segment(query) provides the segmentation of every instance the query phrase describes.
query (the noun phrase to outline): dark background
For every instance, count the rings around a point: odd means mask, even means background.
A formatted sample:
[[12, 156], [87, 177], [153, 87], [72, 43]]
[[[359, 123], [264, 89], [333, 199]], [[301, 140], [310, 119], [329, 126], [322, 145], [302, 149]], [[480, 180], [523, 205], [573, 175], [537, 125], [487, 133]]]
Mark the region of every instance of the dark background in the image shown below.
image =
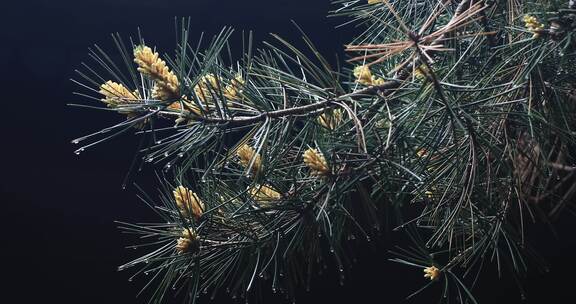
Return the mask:
[[[353, 31], [349, 29], [335, 30], [338, 20], [325, 18], [330, 7], [327, 0], [258, 1], [150, 0], [46, 0], [38, 1], [4, 1], [0, 6], [0, 126], [1, 180], [0, 185], [1, 245], [0, 274], [3, 282], [0, 286], [0, 302], [8, 303], [144, 303], [146, 299], [135, 297], [143, 282], [128, 282], [129, 272], [117, 272], [117, 266], [134, 257], [136, 253], [123, 248], [131, 242], [117, 230], [114, 220], [136, 221], [154, 219], [149, 210], [137, 200], [133, 190], [121, 190], [121, 183], [136, 148], [135, 138], [129, 135], [103, 144], [78, 156], [73, 153], [72, 139], [109, 125], [119, 119], [117, 115], [69, 107], [67, 103], [87, 102], [71, 94], [78, 88], [69, 80], [80, 63], [88, 59], [87, 48], [96, 43], [109, 50], [115, 49], [109, 34], [117, 31], [125, 37], [134, 35], [139, 25], [147, 41], [168, 53], [175, 48], [174, 17], [192, 16], [192, 38], [204, 31], [211, 35], [225, 25], [255, 32], [256, 40], [269, 39], [268, 33], [275, 32], [294, 42], [299, 36], [289, 20], [299, 22], [327, 57], [339, 51]], [[296, 300], [300, 303], [402, 303], [405, 296], [417, 289], [425, 282], [420, 269], [410, 269], [385, 261], [383, 245], [373, 244], [359, 247], [358, 261], [348, 274], [344, 287], [339, 285], [335, 276], [325, 276], [315, 279], [310, 292], [303, 292]], [[575, 270], [574, 216], [566, 215], [557, 223], [558, 237], [554, 237], [547, 228], [536, 226], [529, 231], [536, 240], [536, 246], [552, 267], [549, 273], [530, 272], [525, 283], [529, 303], [571, 301]], [[475, 293], [481, 303], [503, 302], [521, 303], [519, 291], [509, 277], [485, 276]], [[438, 293], [427, 293], [411, 301], [415, 303], [436, 302]], [[220, 296], [215, 303], [239, 303]], [[271, 298], [283, 304], [285, 299], [279, 296]]]

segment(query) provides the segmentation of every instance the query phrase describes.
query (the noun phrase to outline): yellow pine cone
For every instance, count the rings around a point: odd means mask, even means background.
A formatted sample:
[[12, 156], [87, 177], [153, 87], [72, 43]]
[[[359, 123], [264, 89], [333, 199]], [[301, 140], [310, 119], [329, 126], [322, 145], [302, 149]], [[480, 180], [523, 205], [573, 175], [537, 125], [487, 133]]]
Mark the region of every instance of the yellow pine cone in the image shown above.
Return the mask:
[[544, 29], [544, 24], [540, 23], [536, 17], [535, 16], [527, 15], [523, 16], [523, 20], [526, 29], [533, 33], [533, 38], [537, 38], [541, 35], [538, 33]]
[[318, 123], [322, 126], [330, 130], [333, 130], [337, 128], [343, 119], [343, 114], [341, 109], [335, 109], [330, 112], [325, 112], [321, 114], [318, 118]]
[[176, 99], [180, 97], [179, 90], [179, 81], [177, 77], [167, 66], [165, 62], [159, 58], [159, 54], [157, 52], [153, 52], [151, 48], [142, 44], [134, 49], [134, 61], [138, 66], [137, 70], [144, 75], [149, 77], [156, 82], [153, 91], [152, 97], [161, 100]]
[[[237, 100], [241, 91], [241, 86], [245, 83], [239, 73], [234, 79], [233, 78], [226, 87], [222, 88], [222, 86], [219, 82], [217, 77], [213, 74], [209, 73], [201, 77], [199, 82], [194, 86], [194, 93], [206, 111], [211, 111], [215, 108], [214, 101], [214, 97], [219, 97], [221, 89], [224, 97], [226, 98], [228, 107], [232, 106], [232, 101]], [[202, 114], [195, 103], [187, 102], [187, 106], [198, 115]]]
[[204, 208], [204, 204], [197, 195], [197, 194], [187, 188], [182, 186], [178, 186], [173, 192], [174, 197], [178, 208], [183, 216], [188, 216], [192, 215], [197, 219], [202, 216]]
[[261, 163], [261, 158], [260, 154], [257, 154], [255, 150], [250, 146], [246, 144], [242, 145], [237, 151], [237, 155], [239, 159], [240, 164], [246, 168], [248, 167], [253, 157], [254, 159], [255, 157], [251, 170], [253, 174], [257, 174], [261, 169], [262, 164]]
[[424, 276], [425, 278], [429, 278], [432, 282], [433, 281], [437, 280], [440, 276], [441, 272], [438, 268], [434, 266], [429, 266], [431, 267], [428, 267], [423, 270], [425, 274]]
[[356, 78], [356, 82], [368, 86], [376, 85], [380, 85], [384, 84], [385, 80], [381, 78], [375, 78], [375, 76], [373, 76], [369, 66], [365, 65], [361, 66], [359, 66], [355, 67], [353, 73]]
[[429, 71], [428, 67], [424, 64], [423, 64], [416, 68], [414, 72], [414, 76], [419, 79], [425, 79], [427, 76], [429, 72]]
[[241, 89], [245, 82], [240, 74], [237, 74], [235, 78], [231, 80], [229, 84], [226, 87], [224, 91], [224, 96], [229, 100], [237, 100], [239, 96], [240, 93], [242, 93]]
[[101, 85], [100, 88], [99, 93], [106, 97], [101, 100], [110, 106], [116, 106], [121, 104], [134, 103], [138, 103], [140, 98], [137, 91], [132, 92], [122, 85], [113, 81], [108, 81]]
[[197, 234], [191, 229], [183, 229], [182, 234], [182, 236], [177, 239], [176, 249], [178, 253], [182, 254], [183, 253], [189, 252], [191, 250], [191, 246], [193, 242], [197, 241]]
[[271, 187], [266, 185], [256, 185], [251, 188], [249, 192], [253, 199], [257, 201], [272, 201], [281, 199], [281, 194], [275, 190]]
[[212, 102], [212, 98], [213, 94], [217, 94], [219, 89], [219, 85], [217, 79], [213, 74], [209, 73], [209, 74], [202, 76], [198, 84], [194, 87], [194, 91], [196, 95], [201, 102], [207, 103]]
[[322, 153], [316, 149], [310, 148], [304, 152], [303, 156], [303, 160], [306, 165], [311, 169], [311, 174], [320, 176], [321, 175], [327, 175], [330, 173], [330, 169]]

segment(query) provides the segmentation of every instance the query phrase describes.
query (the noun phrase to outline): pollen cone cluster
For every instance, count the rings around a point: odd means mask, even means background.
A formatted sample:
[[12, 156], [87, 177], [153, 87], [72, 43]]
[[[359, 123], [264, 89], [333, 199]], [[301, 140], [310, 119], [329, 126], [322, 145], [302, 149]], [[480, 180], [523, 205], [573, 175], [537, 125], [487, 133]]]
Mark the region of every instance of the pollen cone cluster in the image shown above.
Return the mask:
[[249, 192], [253, 199], [257, 201], [271, 201], [278, 200], [281, 198], [281, 194], [275, 190], [271, 187], [266, 185], [256, 185], [251, 188]]
[[180, 98], [179, 89], [180, 84], [177, 77], [167, 66], [165, 62], [160, 58], [158, 52], [153, 52], [151, 48], [142, 44], [134, 49], [134, 61], [138, 66], [138, 71], [156, 82], [151, 96], [156, 99], [163, 100], [177, 99]]
[[533, 33], [533, 38], [538, 38], [540, 35], [540, 30], [541, 32], [544, 28], [544, 24], [540, 23], [537, 19], [536, 17], [530, 15], [526, 15], [523, 17], [523, 21], [525, 25], [526, 29]]
[[173, 192], [174, 197], [178, 208], [183, 216], [193, 216], [197, 219], [201, 217], [203, 213], [204, 208], [204, 204], [197, 195], [197, 194], [187, 188], [182, 186], [178, 186]]
[[240, 74], [237, 74], [235, 78], [231, 80], [229, 84], [226, 87], [224, 91], [224, 95], [229, 101], [233, 101], [239, 99], [240, 96], [239, 96], [242, 92], [241, 88], [244, 84], [244, 80]]
[[340, 124], [341, 123], [343, 118], [343, 114], [341, 109], [335, 109], [330, 112], [325, 112], [321, 114], [318, 118], [318, 123], [325, 128], [332, 130], [336, 129]]
[[432, 282], [433, 281], [437, 280], [440, 276], [441, 272], [438, 268], [434, 266], [429, 266], [431, 267], [428, 267], [423, 270], [425, 274], [424, 276], [425, 278], [429, 278]]
[[108, 107], [117, 108], [119, 113], [127, 114], [127, 118], [132, 118], [135, 114], [130, 107], [121, 107], [124, 105], [135, 104], [140, 103], [140, 96], [138, 91], [131, 91], [121, 84], [117, 83], [113, 81], [108, 81], [101, 85], [100, 88], [99, 93], [105, 97], [101, 99]]
[[201, 77], [200, 81], [194, 88], [194, 92], [200, 102], [202, 102], [207, 111], [214, 109], [214, 97], [218, 98], [222, 90], [222, 94], [227, 101], [227, 105], [228, 107], [232, 106], [232, 101], [239, 99], [239, 96], [241, 92], [241, 88], [244, 83], [241, 75], [237, 75], [234, 79], [230, 80], [229, 84], [224, 87], [218, 80], [218, 78], [213, 74], [209, 73]]
[[213, 101], [213, 94], [217, 94], [219, 88], [219, 84], [216, 77], [210, 73], [201, 77], [199, 83], [194, 87], [194, 91], [199, 100], [207, 104]]
[[414, 72], [414, 76], [419, 79], [424, 79], [429, 75], [429, 71], [428, 67], [424, 64], [423, 64], [416, 68]]
[[100, 88], [99, 93], [106, 97], [101, 100], [110, 106], [117, 106], [123, 104], [131, 103], [135, 103], [139, 102], [140, 97], [137, 91], [132, 92], [122, 85], [113, 81], [108, 81], [101, 85]]
[[261, 156], [250, 146], [246, 144], [240, 147], [237, 151], [237, 155], [240, 163], [243, 167], [247, 168], [250, 164], [253, 157], [254, 161], [251, 170], [252, 174], [257, 174], [261, 169], [262, 164], [261, 163]]
[[373, 76], [369, 66], [365, 65], [361, 66], [357, 66], [354, 70], [353, 73], [356, 79], [356, 82], [367, 86], [378, 85], [382, 85], [385, 81], [384, 79]]
[[183, 229], [182, 234], [177, 240], [176, 248], [177, 252], [181, 254], [183, 253], [190, 252], [193, 248], [192, 244], [198, 240], [197, 234], [191, 229]]
[[311, 169], [311, 174], [318, 176], [324, 176], [330, 174], [330, 168], [329, 168], [325, 158], [320, 151], [316, 149], [310, 148], [304, 152], [303, 156], [303, 160], [306, 165]]

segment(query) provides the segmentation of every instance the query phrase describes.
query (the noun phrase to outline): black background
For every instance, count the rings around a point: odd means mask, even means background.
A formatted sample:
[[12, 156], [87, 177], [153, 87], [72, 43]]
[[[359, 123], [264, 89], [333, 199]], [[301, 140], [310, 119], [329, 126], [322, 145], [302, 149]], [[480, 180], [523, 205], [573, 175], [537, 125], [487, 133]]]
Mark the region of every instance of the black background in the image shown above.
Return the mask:
[[[135, 297], [143, 282], [128, 282], [129, 273], [117, 272], [116, 267], [137, 254], [124, 248], [131, 241], [117, 230], [114, 220], [138, 221], [153, 218], [150, 211], [138, 201], [132, 190], [121, 190], [122, 180], [136, 148], [135, 137], [125, 136], [101, 145], [78, 156], [73, 153], [72, 139], [109, 125], [119, 119], [117, 115], [68, 107], [67, 103], [87, 102], [71, 94], [78, 88], [69, 80], [82, 61], [88, 60], [87, 51], [95, 42], [111, 51], [114, 47], [109, 33], [118, 32], [125, 36], [134, 35], [139, 25], [147, 41], [168, 52], [174, 49], [174, 17], [192, 16], [191, 37], [197, 37], [202, 31], [213, 34], [225, 25], [255, 32], [256, 40], [269, 39], [268, 33], [273, 32], [293, 41], [300, 36], [290, 22], [291, 18], [300, 24], [328, 57], [339, 51], [353, 30], [334, 30], [339, 21], [325, 17], [330, 7], [327, 0], [258, 1], [152, 0], [62, 0], [38, 1], [4, 1], [0, 6], [0, 125], [1, 181], [0, 185], [1, 243], [0, 274], [2, 278], [0, 302], [7, 303], [143, 303], [147, 299]], [[358, 261], [347, 275], [345, 285], [340, 287], [335, 276], [325, 275], [315, 279], [310, 292], [302, 292], [296, 300], [300, 303], [328, 302], [333, 303], [402, 303], [404, 297], [424, 284], [421, 270], [407, 268], [387, 262], [382, 244], [370, 244], [359, 246]], [[571, 298], [576, 267], [574, 260], [574, 217], [566, 214], [556, 225], [559, 237], [554, 237], [548, 228], [536, 226], [528, 230], [551, 267], [550, 273], [530, 272], [525, 283], [529, 303], [574, 302]], [[520, 293], [508, 276], [501, 279], [488, 275], [474, 291], [481, 303], [499, 302], [520, 303]], [[438, 293], [431, 292], [416, 298], [413, 303], [436, 302]], [[215, 303], [238, 303], [223, 296], [216, 299]], [[284, 299], [279, 296], [269, 298], [282, 304]]]

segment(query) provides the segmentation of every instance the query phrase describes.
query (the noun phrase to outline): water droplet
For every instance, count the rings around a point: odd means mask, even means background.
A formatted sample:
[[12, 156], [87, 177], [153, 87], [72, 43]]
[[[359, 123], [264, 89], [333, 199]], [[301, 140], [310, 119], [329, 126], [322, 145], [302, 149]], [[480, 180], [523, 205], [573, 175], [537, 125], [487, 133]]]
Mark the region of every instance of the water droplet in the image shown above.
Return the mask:
[[79, 140], [77, 139], [76, 139], [71, 142], [74, 144], [79, 144]]

